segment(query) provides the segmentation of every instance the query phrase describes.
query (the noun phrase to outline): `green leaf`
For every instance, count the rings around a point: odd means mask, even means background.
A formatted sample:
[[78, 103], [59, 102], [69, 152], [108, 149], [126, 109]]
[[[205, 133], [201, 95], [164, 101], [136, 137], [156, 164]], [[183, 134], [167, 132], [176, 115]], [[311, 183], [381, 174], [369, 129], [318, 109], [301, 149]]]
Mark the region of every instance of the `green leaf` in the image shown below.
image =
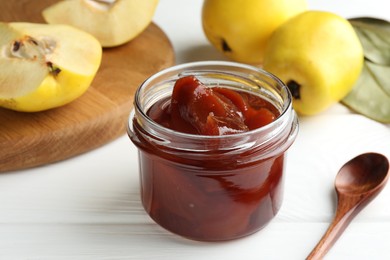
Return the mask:
[[385, 123], [390, 123], [390, 22], [372, 17], [360, 17], [358, 18], [349, 19], [357, 34], [362, 44], [365, 58], [363, 70], [356, 84], [352, 90], [341, 102], [355, 111], [377, 121]]
[[363, 26], [371, 25], [376, 28], [381, 28], [386, 30], [390, 30], [389, 25], [390, 22], [386, 20], [373, 17], [357, 17], [355, 18], [350, 18], [349, 21], [353, 24], [357, 23], [358, 25], [359, 23]]
[[[356, 85], [353, 89], [342, 101], [342, 103], [359, 113], [377, 121], [385, 123], [390, 123], [390, 97], [389, 93], [385, 92], [384, 88], [380, 85], [371, 70], [376, 67], [375, 64], [366, 61], [365, 65]], [[390, 71], [390, 67], [385, 67], [381, 68], [388, 71], [386, 75], [389, 75]], [[376, 70], [375, 73], [379, 73]], [[384, 77], [385, 75], [381, 75]]]
[[365, 65], [367, 65], [371, 77], [375, 80], [377, 85], [390, 97], [390, 66], [386, 66], [380, 65], [367, 61], [365, 61]]
[[390, 22], [383, 20], [374, 18], [367, 17], [363, 17], [359, 18], [348, 19], [354, 28], [360, 40], [364, 50], [364, 54], [366, 59], [373, 62], [378, 64], [390, 66]]

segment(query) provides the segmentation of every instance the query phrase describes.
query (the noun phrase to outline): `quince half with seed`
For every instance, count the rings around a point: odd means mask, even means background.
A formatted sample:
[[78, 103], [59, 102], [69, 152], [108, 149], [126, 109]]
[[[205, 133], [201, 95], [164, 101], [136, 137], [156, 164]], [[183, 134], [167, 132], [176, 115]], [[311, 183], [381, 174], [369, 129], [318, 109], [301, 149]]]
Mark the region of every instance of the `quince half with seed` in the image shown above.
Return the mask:
[[65, 25], [54, 25], [30, 23], [0, 23], [0, 106], [17, 111], [32, 112], [45, 110], [64, 105], [79, 97], [87, 90], [95, 76], [101, 63], [102, 53], [102, 48], [99, 42], [92, 36], [81, 30]]
[[125, 43], [133, 39], [146, 29], [151, 22], [159, 0], [65, 0], [57, 3], [44, 9], [42, 14], [47, 23], [54, 24], [68, 24], [83, 30], [95, 36], [100, 42], [103, 47], [114, 47]]

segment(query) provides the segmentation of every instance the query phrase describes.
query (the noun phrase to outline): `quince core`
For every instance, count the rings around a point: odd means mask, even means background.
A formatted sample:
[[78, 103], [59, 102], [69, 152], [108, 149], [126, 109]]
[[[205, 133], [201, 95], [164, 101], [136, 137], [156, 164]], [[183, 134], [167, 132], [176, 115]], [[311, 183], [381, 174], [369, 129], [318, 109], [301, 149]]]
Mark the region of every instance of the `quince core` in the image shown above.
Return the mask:
[[100, 65], [102, 54], [101, 44], [92, 36], [78, 29], [65, 25], [54, 25], [16, 22], [14, 23], [0, 23], [0, 106], [19, 111], [32, 112], [45, 110], [66, 104], [82, 95], [90, 85]]

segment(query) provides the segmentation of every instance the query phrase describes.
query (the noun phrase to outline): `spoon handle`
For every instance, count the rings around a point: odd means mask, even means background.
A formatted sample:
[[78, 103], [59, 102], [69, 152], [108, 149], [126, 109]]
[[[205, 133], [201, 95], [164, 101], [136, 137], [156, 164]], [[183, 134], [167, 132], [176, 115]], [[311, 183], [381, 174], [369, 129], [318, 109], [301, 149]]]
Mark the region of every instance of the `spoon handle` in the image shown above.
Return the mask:
[[352, 220], [364, 206], [361, 204], [365, 204], [359, 198], [351, 200], [356, 200], [355, 203], [351, 203], [350, 197], [348, 201], [343, 199], [345, 197], [338, 197], [338, 208], [332, 222], [328, 228], [326, 232], [316, 246], [308, 256], [306, 259], [309, 260], [318, 260], [322, 259], [325, 255], [335, 243]]

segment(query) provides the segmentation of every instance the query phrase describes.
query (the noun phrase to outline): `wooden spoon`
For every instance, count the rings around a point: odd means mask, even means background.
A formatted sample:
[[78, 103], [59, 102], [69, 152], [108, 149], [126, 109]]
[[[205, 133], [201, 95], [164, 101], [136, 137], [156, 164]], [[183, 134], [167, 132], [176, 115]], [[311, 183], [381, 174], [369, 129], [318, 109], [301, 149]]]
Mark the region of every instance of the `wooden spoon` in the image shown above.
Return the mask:
[[375, 153], [367, 153], [358, 156], [346, 163], [340, 170], [335, 179], [335, 188], [337, 195], [337, 209], [334, 218], [327, 231], [319, 242], [307, 258], [309, 260], [322, 259], [324, 256], [334, 244], [352, 220], [369, 202], [375, 198], [384, 187], [387, 181], [389, 172], [389, 161], [385, 156]]

